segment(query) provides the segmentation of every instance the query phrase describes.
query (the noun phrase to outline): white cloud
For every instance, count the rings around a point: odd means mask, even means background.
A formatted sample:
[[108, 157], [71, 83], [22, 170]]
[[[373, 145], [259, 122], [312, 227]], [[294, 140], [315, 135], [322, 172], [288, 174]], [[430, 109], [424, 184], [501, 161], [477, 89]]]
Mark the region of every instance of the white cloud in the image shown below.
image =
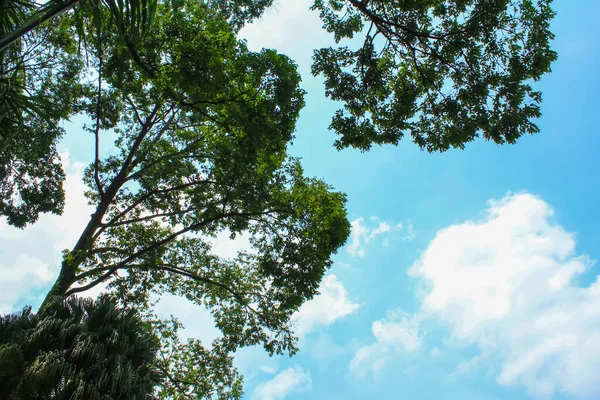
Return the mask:
[[600, 369], [600, 277], [590, 287], [578, 287], [574, 279], [593, 265], [588, 256], [576, 254], [574, 235], [552, 221], [553, 209], [538, 197], [528, 194], [507, 195], [502, 200], [490, 201], [486, 217], [481, 221], [469, 221], [440, 230], [418, 261], [410, 268], [410, 274], [421, 279], [425, 289], [422, 294], [422, 312], [439, 317], [448, 324], [455, 339], [460, 342], [477, 344], [483, 355], [463, 364], [460, 370], [465, 369], [484, 358], [487, 362], [497, 361], [499, 369], [498, 382], [504, 385], [523, 385], [532, 396], [549, 396], [560, 391], [572, 398], [592, 399], [600, 397], [600, 388], [597, 384], [597, 373]]
[[328, 326], [332, 324], [336, 321], [351, 314], [358, 309], [359, 304], [352, 302], [349, 298], [347, 291], [335, 275], [329, 275], [322, 282], [320, 288], [320, 294], [316, 296], [311, 300], [303, 304], [295, 316], [296, 334], [301, 335], [306, 334], [319, 326]]
[[485, 361], [488, 357], [488, 355], [484, 353], [475, 356], [465, 361], [461, 361], [456, 367], [454, 371], [450, 376], [454, 378], [459, 378], [472, 372]]
[[25, 304], [39, 304], [46, 293], [35, 293], [47, 288], [57, 277], [62, 259], [61, 251], [72, 247], [76, 242], [81, 232], [87, 223], [92, 210], [83, 194], [85, 187], [82, 181], [83, 164], [70, 162], [69, 153], [63, 153], [62, 157], [65, 170], [67, 174], [64, 184], [66, 202], [63, 215], [42, 214], [36, 223], [23, 229], [18, 229], [8, 225], [4, 219], [0, 220], [0, 239], [2, 243], [0, 273], [0, 313], [13, 311]]
[[403, 237], [402, 240], [407, 241], [411, 241], [415, 239], [416, 235], [414, 231], [412, 223], [409, 222], [407, 226], [406, 232]]
[[370, 232], [370, 233], [367, 239], [369, 240], [373, 239], [379, 235], [389, 232], [391, 228], [389, 224], [385, 222], [380, 222], [378, 226]]
[[413, 318], [409, 319], [406, 315], [401, 315], [399, 321], [395, 318], [381, 320], [373, 322], [372, 327], [372, 331], [378, 343], [380, 343], [400, 351], [404, 350], [410, 352], [416, 351], [420, 348], [422, 343], [419, 334], [419, 324], [417, 319]]
[[[389, 246], [389, 235], [403, 231], [405, 226], [400, 222], [392, 227], [388, 222], [381, 221], [376, 217], [371, 217], [369, 222], [366, 222], [364, 218], [359, 218], [351, 222], [351, 235], [350, 244], [346, 247], [349, 254], [354, 257], [364, 257], [366, 253], [365, 247], [379, 237], [382, 238], [381, 243], [383, 247]], [[409, 223], [404, 236], [400, 239], [405, 241], [414, 239], [415, 234], [411, 223]]]
[[275, 374], [277, 371], [277, 369], [271, 366], [267, 365], [263, 365], [260, 369], [260, 371], [266, 374], [271, 375]]
[[19, 300], [32, 300], [28, 295], [31, 291], [39, 289], [49, 284], [55, 275], [48, 265], [40, 260], [26, 255], [22, 255], [17, 258], [15, 262], [8, 265], [0, 264], [0, 276], [2, 277], [0, 281], [0, 314], [8, 313], [16, 310], [15, 304]]
[[365, 253], [364, 249], [361, 248], [362, 243], [364, 243], [369, 237], [368, 231], [363, 225], [364, 218], [360, 218], [351, 222], [351, 243], [348, 245], [347, 250], [353, 257], [364, 257]]
[[[254, 50], [259, 50], [263, 48], [274, 48], [290, 56], [294, 59], [306, 63], [311, 61], [312, 52], [314, 48], [322, 47], [331, 45], [332, 36], [321, 28], [323, 24], [319, 17], [317, 12], [311, 12], [309, 9], [313, 2], [312, 0], [279, 1], [266, 12], [262, 18], [254, 23], [246, 26], [240, 31], [240, 36], [246, 39], [250, 48]], [[298, 57], [301, 53], [304, 57]]]
[[244, 387], [250, 388], [264, 382], [265, 375], [274, 375], [279, 369], [279, 365], [284, 356], [270, 356], [260, 344], [254, 346], [241, 348], [236, 351], [234, 359], [234, 365], [244, 377]]
[[415, 352], [422, 348], [422, 340], [420, 334], [420, 316], [410, 316], [403, 312], [394, 312], [389, 314], [387, 318], [376, 321], [372, 323], [372, 332], [375, 338], [375, 342], [362, 347], [357, 350], [350, 364], [351, 371], [357, 376], [363, 378], [369, 373], [375, 376], [385, 367], [390, 358], [399, 354], [403, 354]]
[[286, 398], [292, 393], [311, 390], [312, 384], [312, 380], [309, 372], [299, 367], [295, 367], [293, 368], [289, 368], [279, 373], [272, 379], [257, 386], [254, 391], [252, 397], [253, 399], [262, 400], [281, 400]]

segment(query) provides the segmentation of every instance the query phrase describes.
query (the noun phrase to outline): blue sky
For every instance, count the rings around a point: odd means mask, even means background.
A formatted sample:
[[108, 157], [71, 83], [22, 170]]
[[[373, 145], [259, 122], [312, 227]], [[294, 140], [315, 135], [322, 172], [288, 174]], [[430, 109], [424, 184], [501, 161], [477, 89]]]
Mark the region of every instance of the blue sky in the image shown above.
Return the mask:
[[[251, 48], [273, 47], [297, 60], [308, 94], [291, 153], [302, 158], [306, 173], [321, 178], [346, 194], [353, 233], [322, 286], [321, 293], [296, 316], [301, 350], [295, 357], [268, 358], [260, 349], [241, 350], [236, 363], [246, 376], [246, 399], [321, 399], [600, 399], [600, 292], [598, 260], [600, 185], [597, 178], [600, 129], [596, 121], [600, 87], [600, 35], [595, 31], [600, 4], [592, 0], [555, 0], [557, 16], [553, 24], [559, 60], [538, 86], [545, 94], [539, 134], [522, 138], [515, 146], [498, 146], [481, 140], [469, 144], [465, 150], [434, 154], [423, 152], [407, 139], [397, 147], [378, 147], [365, 154], [351, 149], [338, 152], [331, 146], [336, 137], [326, 129], [337, 106], [323, 97], [322, 81], [309, 75], [312, 49], [332, 43], [315, 14], [308, 11], [309, 1], [280, 2], [263, 20], [243, 30]], [[67, 211], [62, 217], [44, 216], [39, 223], [21, 232], [0, 224], [0, 313], [36, 301], [55, 277], [59, 250], [70, 246], [88, 212], [77, 176], [89, 159], [91, 143], [72, 133], [65, 140], [64, 149], [68, 151]], [[159, 305], [165, 313], [177, 308], [189, 334], [209, 340], [217, 334], [205, 312], [169, 297]], [[224, 238], [214, 246], [231, 251]]]

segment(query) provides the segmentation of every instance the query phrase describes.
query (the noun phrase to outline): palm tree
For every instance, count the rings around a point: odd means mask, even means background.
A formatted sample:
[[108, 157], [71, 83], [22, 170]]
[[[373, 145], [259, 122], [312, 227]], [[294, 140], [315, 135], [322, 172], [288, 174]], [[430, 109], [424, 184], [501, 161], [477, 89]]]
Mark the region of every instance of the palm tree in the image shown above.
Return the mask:
[[154, 370], [158, 341], [151, 329], [134, 311], [118, 307], [105, 296], [97, 300], [73, 298], [54, 303], [35, 316], [29, 306], [20, 312], [0, 317], [0, 399], [14, 400], [27, 399], [124, 399], [152, 399], [154, 387], [158, 382], [159, 375]]
[[126, 2], [111, 0], [50, 0], [42, 4], [26, 0], [0, 0], [0, 10], [6, 14], [6, 18], [12, 18], [11, 24], [7, 24], [0, 19], [0, 24], [5, 23], [4, 27], [11, 26], [11, 30], [0, 29], [0, 53], [4, 50], [43, 23], [79, 5], [81, 9], [88, 11], [100, 6], [110, 9], [116, 23], [123, 26], [130, 35], [133, 30], [143, 30], [151, 21], [157, 6], [157, 1], [137, 0], [130, 0]]

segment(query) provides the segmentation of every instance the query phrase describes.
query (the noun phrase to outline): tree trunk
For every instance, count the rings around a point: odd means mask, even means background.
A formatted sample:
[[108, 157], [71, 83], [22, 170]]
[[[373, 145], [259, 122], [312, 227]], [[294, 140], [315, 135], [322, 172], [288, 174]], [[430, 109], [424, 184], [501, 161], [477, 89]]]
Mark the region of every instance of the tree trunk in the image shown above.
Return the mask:
[[54, 284], [46, 296], [41, 306], [40, 307], [40, 311], [42, 311], [50, 305], [54, 301], [59, 299], [62, 300], [66, 292], [74, 282], [76, 274], [76, 269], [72, 262], [69, 262], [69, 260], [63, 260], [61, 265], [61, 269], [58, 277]]

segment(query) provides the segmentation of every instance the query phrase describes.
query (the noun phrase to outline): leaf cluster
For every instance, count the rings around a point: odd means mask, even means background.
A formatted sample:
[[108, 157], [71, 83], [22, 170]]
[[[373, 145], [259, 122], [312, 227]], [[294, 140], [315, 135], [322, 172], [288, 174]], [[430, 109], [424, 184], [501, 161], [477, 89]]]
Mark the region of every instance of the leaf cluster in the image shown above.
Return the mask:
[[524, 134], [539, 132], [534, 120], [540, 116], [541, 93], [531, 85], [549, 71], [556, 54], [549, 46], [553, 36], [548, 27], [554, 14], [550, 0], [427, 0], [423, 1], [347, 0], [315, 0], [313, 9], [319, 10], [325, 29], [333, 33], [337, 42], [358, 35], [364, 35], [362, 45], [355, 49], [346, 45], [315, 50], [312, 73], [324, 75], [327, 96], [343, 103], [344, 107], [335, 114], [330, 127], [342, 137], [335, 144], [339, 149], [351, 146], [366, 151], [374, 144], [397, 143], [407, 132], [422, 149], [430, 151], [444, 151], [451, 147], [460, 148], [480, 135], [499, 144], [513, 143]]
[[154, 369], [159, 342], [152, 332], [150, 325], [142, 321], [136, 312], [119, 308], [105, 296], [96, 300], [71, 298], [63, 302], [54, 303], [43, 312], [34, 315], [29, 307], [20, 312], [0, 317], [0, 398], [13, 400], [22, 399], [146, 399], [151, 397], [159, 376]]
[[[81, 66], [79, 60], [71, 54], [72, 50], [65, 39], [65, 34], [52, 26], [45, 26], [18, 40], [0, 54], [0, 215], [6, 216], [11, 225], [22, 227], [37, 220], [39, 214], [49, 212], [61, 214], [64, 204], [64, 192], [62, 186], [64, 175], [56, 146], [64, 132], [60, 122], [71, 114], [77, 94], [78, 87], [75, 83]], [[7, 34], [21, 24], [35, 4], [18, 1], [4, 1], [0, 6], [0, 35]]]

